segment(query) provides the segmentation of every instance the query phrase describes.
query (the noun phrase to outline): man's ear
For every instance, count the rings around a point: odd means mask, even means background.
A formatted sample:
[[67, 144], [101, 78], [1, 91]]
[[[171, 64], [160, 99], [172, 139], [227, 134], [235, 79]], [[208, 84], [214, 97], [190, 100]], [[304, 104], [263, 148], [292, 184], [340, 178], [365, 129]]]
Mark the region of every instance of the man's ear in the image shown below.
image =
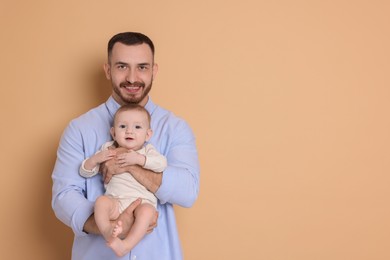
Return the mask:
[[148, 129], [146, 135], [146, 140], [144, 141], [149, 141], [153, 134], [153, 133], [152, 129]]
[[156, 76], [158, 71], [158, 65], [159, 64], [155, 63], [153, 65], [153, 78], [154, 80]]
[[111, 80], [111, 69], [109, 64], [107, 63], [105, 63], [103, 67], [106, 77], [108, 80]]
[[115, 139], [115, 132], [114, 127], [111, 127], [110, 130], [111, 135], [113, 139], [114, 141]]

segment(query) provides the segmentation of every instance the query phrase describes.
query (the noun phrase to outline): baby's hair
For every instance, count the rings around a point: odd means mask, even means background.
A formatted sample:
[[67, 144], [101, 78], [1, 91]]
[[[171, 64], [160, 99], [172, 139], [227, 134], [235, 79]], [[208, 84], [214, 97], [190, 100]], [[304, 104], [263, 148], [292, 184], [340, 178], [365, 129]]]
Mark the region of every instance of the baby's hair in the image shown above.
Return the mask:
[[149, 113], [144, 107], [137, 104], [125, 104], [127, 105], [122, 105], [116, 112], [114, 116], [114, 123], [116, 119], [118, 114], [121, 112], [128, 111], [137, 111], [145, 113], [147, 115], [148, 125], [149, 129], [150, 127], [151, 117]]

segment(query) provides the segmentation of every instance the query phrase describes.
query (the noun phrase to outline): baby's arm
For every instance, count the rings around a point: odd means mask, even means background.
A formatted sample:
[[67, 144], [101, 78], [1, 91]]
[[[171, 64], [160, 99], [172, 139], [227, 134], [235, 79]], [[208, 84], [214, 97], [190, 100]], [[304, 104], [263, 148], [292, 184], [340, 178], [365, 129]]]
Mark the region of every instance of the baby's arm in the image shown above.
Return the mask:
[[86, 160], [85, 159], [84, 168], [87, 170], [91, 170], [98, 166], [101, 163], [111, 159], [115, 156], [115, 151], [110, 149], [109, 149], [97, 153]]
[[100, 164], [113, 158], [114, 158], [115, 154], [116, 154], [115, 150], [109, 149], [105, 150], [97, 152], [97, 153], [83, 161], [83, 162], [80, 168], [80, 175], [87, 178], [92, 177], [98, 173], [99, 167]]
[[153, 145], [149, 144], [146, 147], [146, 158], [145, 165], [142, 167], [157, 173], [161, 173], [166, 169], [167, 165], [167, 161], [166, 157], [158, 152]]

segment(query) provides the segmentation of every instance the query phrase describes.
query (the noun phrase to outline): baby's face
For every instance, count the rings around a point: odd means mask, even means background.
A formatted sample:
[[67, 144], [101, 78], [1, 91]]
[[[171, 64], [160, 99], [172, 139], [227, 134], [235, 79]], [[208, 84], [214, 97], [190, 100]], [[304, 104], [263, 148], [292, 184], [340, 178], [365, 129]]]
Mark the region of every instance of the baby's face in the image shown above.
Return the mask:
[[133, 110], [130, 111], [123, 111], [118, 114], [115, 121], [113, 130], [114, 134], [113, 137], [116, 142], [122, 147], [133, 150], [137, 150], [143, 147], [144, 143], [150, 139], [151, 131], [149, 128], [149, 124], [147, 115], [144, 112]]

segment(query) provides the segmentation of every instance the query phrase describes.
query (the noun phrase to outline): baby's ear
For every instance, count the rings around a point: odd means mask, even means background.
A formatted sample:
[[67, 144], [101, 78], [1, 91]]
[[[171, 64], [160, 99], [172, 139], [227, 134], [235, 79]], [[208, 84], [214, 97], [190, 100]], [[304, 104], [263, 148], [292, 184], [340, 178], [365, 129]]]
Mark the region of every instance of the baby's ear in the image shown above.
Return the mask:
[[146, 140], [144, 141], [149, 141], [153, 134], [153, 133], [152, 129], [148, 129], [146, 135]]
[[110, 130], [111, 135], [113, 139], [114, 141], [115, 139], [115, 132], [114, 127], [111, 127]]

